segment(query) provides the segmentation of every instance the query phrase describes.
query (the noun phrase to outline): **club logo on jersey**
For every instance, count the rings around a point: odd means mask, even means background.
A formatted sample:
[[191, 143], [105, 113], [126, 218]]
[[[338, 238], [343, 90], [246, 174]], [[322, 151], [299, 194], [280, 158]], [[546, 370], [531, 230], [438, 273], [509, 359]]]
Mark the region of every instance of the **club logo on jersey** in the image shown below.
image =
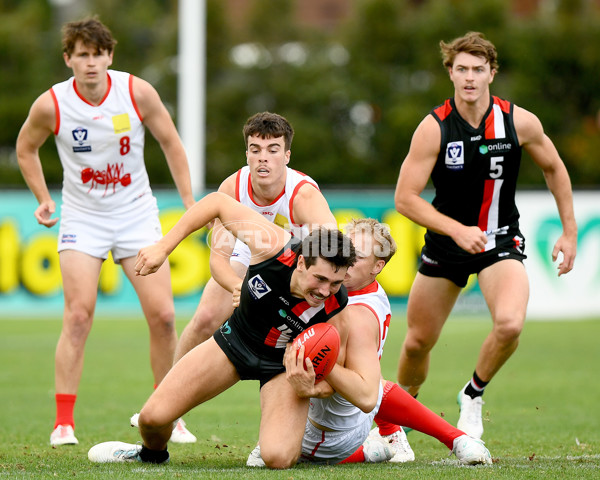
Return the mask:
[[249, 291], [253, 298], [257, 299], [257, 300], [261, 298], [267, 294], [272, 290], [261, 277], [261, 276], [257, 274], [248, 280]]
[[71, 131], [74, 141], [73, 152], [88, 152], [92, 151], [92, 147], [88, 143], [87, 138], [88, 140], [88, 130], [82, 127], [78, 127]]
[[445, 164], [448, 169], [455, 170], [462, 170], [464, 167], [464, 146], [462, 141], [458, 141], [454, 142], [447, 143], [445, 158]]
[[111, 186], [112, 186], [112, 193], [114, 194], [118, 185], [125, 187], [129, 186], [131, 183], [131, 174], [125, 173], [123, 163], [119, 164], [107, 164], [106, 170], [96, 170], [90, 167], [87, 167], [81, 170], [81, 179], [83, 184], [91, 183], [88, 193], [93, 189], [99, 187], [104, 187], [104, 196], [108, 193]]

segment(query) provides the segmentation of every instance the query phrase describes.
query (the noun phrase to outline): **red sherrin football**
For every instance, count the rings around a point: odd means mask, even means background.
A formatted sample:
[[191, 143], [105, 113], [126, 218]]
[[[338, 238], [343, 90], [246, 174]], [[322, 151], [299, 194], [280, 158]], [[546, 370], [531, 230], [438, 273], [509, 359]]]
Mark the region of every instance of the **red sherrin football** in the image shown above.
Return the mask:
[[316, 374], [315, 383], [317, 383], [329, 374], [335, 365], [339, 353], [340, 345], [340, 337], [338, 331], [332, 324], [324, 323], [319, 323], [308, 328], [301, 333], [294, 339], [293, 344], [299, 346], [304, 345], [305, 349], [304, 358], [310, 358]]

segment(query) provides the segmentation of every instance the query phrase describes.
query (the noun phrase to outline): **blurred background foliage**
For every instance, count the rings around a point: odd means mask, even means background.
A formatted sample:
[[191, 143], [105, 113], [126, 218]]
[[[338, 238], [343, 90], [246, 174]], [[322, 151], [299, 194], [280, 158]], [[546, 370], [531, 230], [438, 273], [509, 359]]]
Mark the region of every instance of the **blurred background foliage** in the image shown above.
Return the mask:
[[[295, 128], [291, 167], [310, 173], [322, 186], [394, 187], [399, 167], [407, 152], [414, 129], [431, 108], [453, 94], [452, 85], [440, 61], [439, 40], [448, 41], [471, 30], [484, 32], [499, 50], [500, 69], [491, 91], [537, 114], [567, 164], [575, 187], [593, 187], [600, 183], [600, 153], [598, 74], [600, 67], [600, 4], [594, 0], [471, 0], [347, 0], [344, 16], [325, 25], [298, 20], [304, 0], [207, 0], [206, 185], [212, 189], [245, 162], [241, 125], [255, 112], [269, 110], [285, 115]], [[176, 119], [177, 89], [177, 2], [169, 0], [0, 0], [0, 186], [24, 187], [14, 152], [15, 139], [33, 100], [48, 88], [71, 75], [61, 58], [60, 29], [62, 23], [96, 13], [118, 40], [113, 68], [127, 71], [152, 82]], [[146, 161], [154, 187], [173, 185], [164, 158], [156, 142], [147, 134]], [[48, 184], [57, 187], [62, 183], [62, 170], [51, 139], [41, 151]], [[544, 184], [540, 170], [525, 158], [520, 179], [522, 185], [530, 187]], [[535, 5], [524, 13], [519, 9], [526, 3]], [[231, 9], [244, 4], [243, 12]]]

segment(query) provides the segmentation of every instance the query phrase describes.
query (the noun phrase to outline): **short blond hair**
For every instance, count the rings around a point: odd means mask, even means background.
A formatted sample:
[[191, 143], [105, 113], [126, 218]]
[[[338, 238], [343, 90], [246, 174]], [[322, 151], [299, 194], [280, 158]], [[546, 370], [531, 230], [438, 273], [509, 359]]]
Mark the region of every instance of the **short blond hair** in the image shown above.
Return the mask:
[[373, 253], [378, 260], [383, 260], [387, 264], [396, 252], [397, 248], [397, 244], [392, 236], [388, 225], [381, 223], [375, 219], [371, 218], [362, 218], [358, 219], [352, 218], [349, 223], [345, 225], [345, 230], [348, 235], [360, 233], [367, 233], [371, 235], [374, 241], [378, 244], [379, 248], [373, 248]]

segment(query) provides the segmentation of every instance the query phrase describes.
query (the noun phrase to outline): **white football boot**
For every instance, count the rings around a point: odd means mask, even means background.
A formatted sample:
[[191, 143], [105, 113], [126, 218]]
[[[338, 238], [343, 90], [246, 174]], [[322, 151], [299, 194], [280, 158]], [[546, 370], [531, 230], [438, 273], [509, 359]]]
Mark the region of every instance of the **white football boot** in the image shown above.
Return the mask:
[[385, 440], [380, 436], [373, 436], [366, 439], [363, 444], [363, 453], [365, 458], [365, 462], [370, 463], [376, 463], [388, 461], [395, 455], [390, 444], [387, 440]]
[[93, 462], [98, 463], [131, 462], [140, 462], [142, 461], [139, 455], [143, 445], [137, 444], [132, 444], [116, 441], [110, 441], [98, 444], [92, 447], [88, 452], [88, 459]]
[[252, 451], [249, 455], [246, 464], [246, 466], [251, 467], [264, 467], [266, 466], [261, 456], [260, 451], [260, 445], [257, 445]]
[[75, 438], [73, 427], [70, 425], [58, 425], [50, 435], [50, 443], [52, 447], [63, 445], [76, 445], [79, 443], [76, 437]]
[[468, 384], [458, 393], [457, 400], [460, 410], [460, 415], [457, 424], [457, 428], [461, 430], [471, 437], [479, 439], [482, 437], [484, 431], [482, 421], [482, 409], [483, 401], [481, 396], [473, 398], [463, 392]]
[[452, 452], [462, 464], [470, 465], [483, 464], [492, 464], [492, 460], [490, 452], [485, 446], [482, 440], [470, 437], [467, 435], [463, 435], [454, 439]]

